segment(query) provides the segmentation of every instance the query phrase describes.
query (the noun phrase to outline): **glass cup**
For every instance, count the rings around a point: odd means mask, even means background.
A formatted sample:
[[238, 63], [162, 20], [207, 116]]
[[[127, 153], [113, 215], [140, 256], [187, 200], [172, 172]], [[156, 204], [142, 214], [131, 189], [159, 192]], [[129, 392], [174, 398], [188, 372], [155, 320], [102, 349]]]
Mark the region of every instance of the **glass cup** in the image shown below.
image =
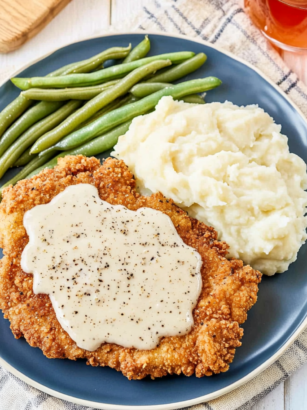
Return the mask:
[[245, 8], [255, 25], [262, 31], [263, 35], [278, 47], [287, 50], [297, 52], [307, 52], [307, 0], [244, 0]]

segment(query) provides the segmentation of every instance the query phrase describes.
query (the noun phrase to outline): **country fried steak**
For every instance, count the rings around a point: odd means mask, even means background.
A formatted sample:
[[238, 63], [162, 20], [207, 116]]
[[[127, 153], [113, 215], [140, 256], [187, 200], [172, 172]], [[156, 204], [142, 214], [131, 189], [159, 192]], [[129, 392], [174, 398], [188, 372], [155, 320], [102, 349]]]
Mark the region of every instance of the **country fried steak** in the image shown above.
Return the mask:
[[[87, 363], [93, 366], [108, 366], [122, 372], [128, 379], [141, 379], [149, 375], [153, 378], [182, 373], [187, 376], [194, 374], [199, 377], [227, 371], [234, 357], [235, 349], [240, 346], [243, 332], [239, 325], [245, 322], [248, 310], [256, 303], [261, 274], [239, 260], [226, 260], [228, 245], [217, 240], [217, 234], [214, 229], [190, 217], [162, 194], [154, 194], [148, 197], [142, 196], [136, 192], [134, 178], [123, 161], [108, 158], [101, 167], [99, 159], [80, 156], [68, 156], [59, 159], [58, 164], [54, 169], [44, 171], [28, 180], [20, 181], [16, 186], [5, 188], [0, 209], [0, 245], [3, 249], [4, 256], [1, 261], [0, 274], [0, 307], [11, 324], [11, 329], [16, 339], [24, 337], [31, 346], [40, 348], [48, 358], [87, 359]], [[122, 347], [114, 344], [102, 344], [97, 350], [92, 352], [81, 349], [76, 344], [61, 327], [57, 319], [48, 295], [43, 294], [35, 295], [32, 289], [32, 275], [24, 273], [20, 266], [21, 254], [28, 241], [28, 236], [23, 225], [24, 213], [37, 205], [48, 203], [68, 186], [80, 183], [92, 184], [97, 188], [101, 199], [113, 204], [122, 204], [132, 211], [144, 207], [156, 209], [168, 215], [185, 243], [195, 248], [200, 254], [203, 260], [202, 271], [203, 288], [194, 312], [194, 327], [188, 335], [173, 337], [164, 337], [156, 348], [148, 351]]]

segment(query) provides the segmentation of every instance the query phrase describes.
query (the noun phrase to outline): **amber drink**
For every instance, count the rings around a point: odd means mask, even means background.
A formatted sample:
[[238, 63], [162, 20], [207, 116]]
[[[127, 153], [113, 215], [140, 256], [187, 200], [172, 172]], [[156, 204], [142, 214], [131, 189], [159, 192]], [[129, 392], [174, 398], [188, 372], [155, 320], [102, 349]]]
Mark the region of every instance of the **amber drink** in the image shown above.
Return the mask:
[[254, 23], [270, 41], [280, 48], [291, 51], [302, 52], [307, 51], [307, 0], [245, 0], [245, 8]]

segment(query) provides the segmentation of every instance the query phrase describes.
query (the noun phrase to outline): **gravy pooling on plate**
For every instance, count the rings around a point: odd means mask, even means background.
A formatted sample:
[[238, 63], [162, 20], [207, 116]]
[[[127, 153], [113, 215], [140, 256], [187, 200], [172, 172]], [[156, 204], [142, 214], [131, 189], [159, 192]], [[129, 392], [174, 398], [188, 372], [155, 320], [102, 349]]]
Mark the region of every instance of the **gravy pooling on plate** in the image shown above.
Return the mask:
[[182, 241], [169, 217], [161, 212], [148, 208], [141, 208], [137, 211], [131, 211], [120, 205], [112, 205], [100, 199], [96, 188], [88, 184], [79, 184], [67, 188], [53, 199], [49, 204], [36, 206], [24, 215], [24, 224], [30, 239], [22, 254], [21, 264], [24, 271], [34, 275], [33, 289], [35, 294], [42, 293], [49, 294], [57, 318], [62, 326], [79, 347], [91, 351], [95, 350], [104, 342], [140, 349], [152, 349], [157, 346], [161, 337], [187, 334], [193, 326], [192, 311], [196, 304], [202, 287], [200, 271], [202, 262], [199, 253]]

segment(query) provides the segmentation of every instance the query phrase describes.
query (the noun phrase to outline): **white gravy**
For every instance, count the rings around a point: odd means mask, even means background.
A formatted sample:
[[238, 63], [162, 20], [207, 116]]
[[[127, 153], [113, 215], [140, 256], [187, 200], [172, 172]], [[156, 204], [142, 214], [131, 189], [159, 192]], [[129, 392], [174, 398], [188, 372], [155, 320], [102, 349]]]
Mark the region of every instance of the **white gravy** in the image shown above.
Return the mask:
[[33, 289], [35, 294], [43, 293], [49, 295], [58, 320], [63, 328], [79, 347], [91, 351], [95, 350], [103, 343], [113, 343], [126, 347], [133, 347], [146, 350], [155, 348], [163, 336], [183, 335], [189, 332], [193, 325], [192, 311], [196, 304], [201, 290], [201, 257], [196, 250], [184, 244], [169, 217], [161, 212], [148, 208], [131, 211], [120, 205], [112, 205], [100, 199], [96, 188], [88, 184], [79, 184], [67, 188], [53, 199], [49, 204], [36, 206], [24, 215], [24, 225], [29, 236], [29, 242], [22, 254], [21, 264], [23, 271], [34, 274]]

